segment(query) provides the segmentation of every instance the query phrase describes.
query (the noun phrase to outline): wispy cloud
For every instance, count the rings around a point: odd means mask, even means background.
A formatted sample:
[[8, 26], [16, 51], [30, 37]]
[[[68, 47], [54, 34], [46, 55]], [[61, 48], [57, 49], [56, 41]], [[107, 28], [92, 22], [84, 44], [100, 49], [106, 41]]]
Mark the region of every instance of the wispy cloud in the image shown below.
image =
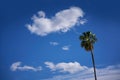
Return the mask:
[[62, 50], [64, 50], [66, 51], [70, 49], [70, 45], [66, 45], [68, 46], [64, 46], [63, 45]]
[[29, 71], [27, 70], [36, 71], [41, 71], [42, 69], [42, 67], [40, 66], [36, 68], [32, 66], [28, 66], [28, 65], [21, 66], [21, 62], [16, 62], [12, 64], [10, 68], [12, 71], [20, 70], [21, 71]]
[[81, 19], [80, 22], [80, 24], [84, 25], [87, 21], [86, 19]]
[[72, 73], [76, 73], [80, 71], [82, 71], [88, 68], [86, 66], [82, 66], [77, 62], [71, 62], [67, 63], [63, 62], [61, 63], [55, 64], [51, 62], [46, 62], [44, 63], [48, 66], [45, 66], [51, 69], [51, 71], [67, 72]]
[[[79, 71], [78, 73], [71, 74], [61, 75], [57, 75], [52, 78], [46, 79], [43, 80], [94, 80], [93, 69], [94, 68], [88, 68], [88, 66], [85, 70], [84, 68], [83, 71]], [[98, 80], [120, 80], [120, 65], [111, 65], [113, 66], [109, 66], [105, 68], [98, 68], [97, 70], [97, 74]]]
[[37, 15], [34, 15], [32, 18], [32, 22], [33, 20], [32, 24], [28, 24], [26, 25], [28, 29], [29, 30], [33, 33], [34, 33], [40, 36], [45, 36], [51, 33], [56, 32], [66, 32], [68, 31], [78, 23], [80, 24], [84, 24], [86, 22], [82, 19], [81, 19], [84, 15], [84, 13], [81, 8], [77, 7], [71, 7], [71, 8], [60, 11], [55, 14], [56, 15], [50, 18], [47, 18], [44, 11], [39, 11]]
[[60, 44], [57, 42], [50, 42], [49, 41], [50, 45], [56, 46]]

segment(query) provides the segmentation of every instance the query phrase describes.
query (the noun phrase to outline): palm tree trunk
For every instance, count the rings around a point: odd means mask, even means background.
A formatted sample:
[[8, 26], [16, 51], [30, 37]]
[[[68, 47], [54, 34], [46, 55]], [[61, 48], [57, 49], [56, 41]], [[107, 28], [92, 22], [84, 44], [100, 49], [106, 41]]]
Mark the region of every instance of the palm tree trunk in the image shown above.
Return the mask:
[[96, 69], [95, 64], [93, 51], [91, 50], [92, 61], [94, 70], [94, 74], [95, 80], [97, 80], [96, 71]]

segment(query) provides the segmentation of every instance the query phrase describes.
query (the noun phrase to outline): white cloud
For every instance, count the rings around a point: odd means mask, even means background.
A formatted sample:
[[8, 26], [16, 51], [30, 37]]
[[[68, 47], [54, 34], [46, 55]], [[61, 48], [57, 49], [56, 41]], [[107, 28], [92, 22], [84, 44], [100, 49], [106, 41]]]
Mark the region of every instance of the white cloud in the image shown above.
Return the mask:
[[81, 19], [80, 22], [80, 24], [84, 25], [87, 21], [86, 19]]
[[26, 66], [28, 65], [21, 66], [21, 62], [16, 62], [12, 64], [10, 68], [12, 71], [20, 70], [21, 71], [26, 71], [30, 70], [35, 71], [41, 71], [42, 70], [42, 66], [41, 68], [40, 66], [36, 68], [31, 66]]
[[[88, 68], [83, 70], [83, 71], [76, 73], [73, 74], [59, 75], [54, 76], [53, 78], [45, 79], [43, 80], [94, 80], [93, 69], [94, 68], [90, 68], [86, 67]], [[111, 65], [113, 66], [109, 66], [105, 68], [97, 68], [97, 76], [98, 80], [120, 80], [120, 65]]]
[[51, 71], [55, 71], [56, 69], [56, 65], [55, 67], [54, 63], [50, 62], [46, 62], [44, 63], [48, 66], [45, 66], [51, 69]]
[[21, 62], [16, 62], [11, 65], [11, 69], [12, 71], [16, 71], [18, 67], [19, 65], [20, 67]]
[[67, 50], [65, 51], [69, 50], [70, 46], [68, 45], [69, 46], [64, 46], [63, 45], [62, 50]]
[[57, 70], [61, 72], [68, 72], [73, 74], [74, 73], [78, 73], [76, 72], [82, 71], [88, 68], [86, 66], [82, 66], [77, 62], [71, 62], [67, 63], [63, 62], [61, 63], [55, 64], [51, 62], [46, 62], [44, 63], [48, 66], [45, 66], [51, 69], [51, 71], [56, 71]]
[[83, 24], [86, 22], [81, 20], [81, 19], [84, 15], [84, 13], [81, 8], [77, 7], [71, 7], [71, 8], [60, 11], [55, 14], [56, 15], [50, 18], [47, 18], [44, 11], [39, 11], [37, 15], [34, 15], [32, 18], [32, 22], [33, 20], [32, 24], [28, 24], [26, 25], [28, 29], [29, 30], [33, 33], [34, 33], [40, 36], [45, 36], [51, 33], [56, 32], [66, 32], [68, 31], [78, 23]]
[[60, 44], [57, 42], [50, 42], [50, 45], [56, 46]]

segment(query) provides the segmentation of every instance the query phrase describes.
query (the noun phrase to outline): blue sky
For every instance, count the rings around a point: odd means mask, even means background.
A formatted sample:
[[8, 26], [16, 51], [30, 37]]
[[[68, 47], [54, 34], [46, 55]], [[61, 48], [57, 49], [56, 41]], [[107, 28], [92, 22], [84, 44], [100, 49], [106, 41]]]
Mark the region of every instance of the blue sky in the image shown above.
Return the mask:
[[119, 80], [120, 70], [120, 49], [119, 45], [120, 37], [119, 38], [120, 30], [120, 9], [119, 0], [98, 0], [100, 1], [92, 0], [62, 0], [64, 1], [58, 0], [22, 0], [18, 1], [14, 0], [11, 1], [7, 0], [1, 0], [0, 3], [0, 62], [0, 78], [3, 80], [79, 80], [77, 79], [86, 80], [92, 80], [93, 78], [92, 68], [92, 64], [90, 52], [86, 52], [85, 50], [80, 47], [79, 35], [83, 32], [87, 31], [91, 31], [96, 34], [98, 40], [94, 47], [94, 52], [96, 65], [97, 69], [97, 73], [99, 80], [103, 80], [107, 79], [112, 80]]

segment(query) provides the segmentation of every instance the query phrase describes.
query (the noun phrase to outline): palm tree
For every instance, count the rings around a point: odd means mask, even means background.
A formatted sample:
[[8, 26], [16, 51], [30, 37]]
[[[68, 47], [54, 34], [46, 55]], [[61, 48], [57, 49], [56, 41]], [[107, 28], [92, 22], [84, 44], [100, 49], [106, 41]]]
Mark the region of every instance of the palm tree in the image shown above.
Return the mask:
[[96, 34], [91, 33], [93, 32], [88, 31], [86, 33], [85, 31], [82, 35], [81, 34], [79, 38], [81, 41], [81, 47], [85, 49], [86, 51], [90, 51], [91, 53], [93, 66], [94, 68], [94, 74], [95, 80], [97, 80], [96, 71], [94, 57], [93, 50], [94, 46], [93, 45], [97, 40], [96, 36], [94, 35]]

